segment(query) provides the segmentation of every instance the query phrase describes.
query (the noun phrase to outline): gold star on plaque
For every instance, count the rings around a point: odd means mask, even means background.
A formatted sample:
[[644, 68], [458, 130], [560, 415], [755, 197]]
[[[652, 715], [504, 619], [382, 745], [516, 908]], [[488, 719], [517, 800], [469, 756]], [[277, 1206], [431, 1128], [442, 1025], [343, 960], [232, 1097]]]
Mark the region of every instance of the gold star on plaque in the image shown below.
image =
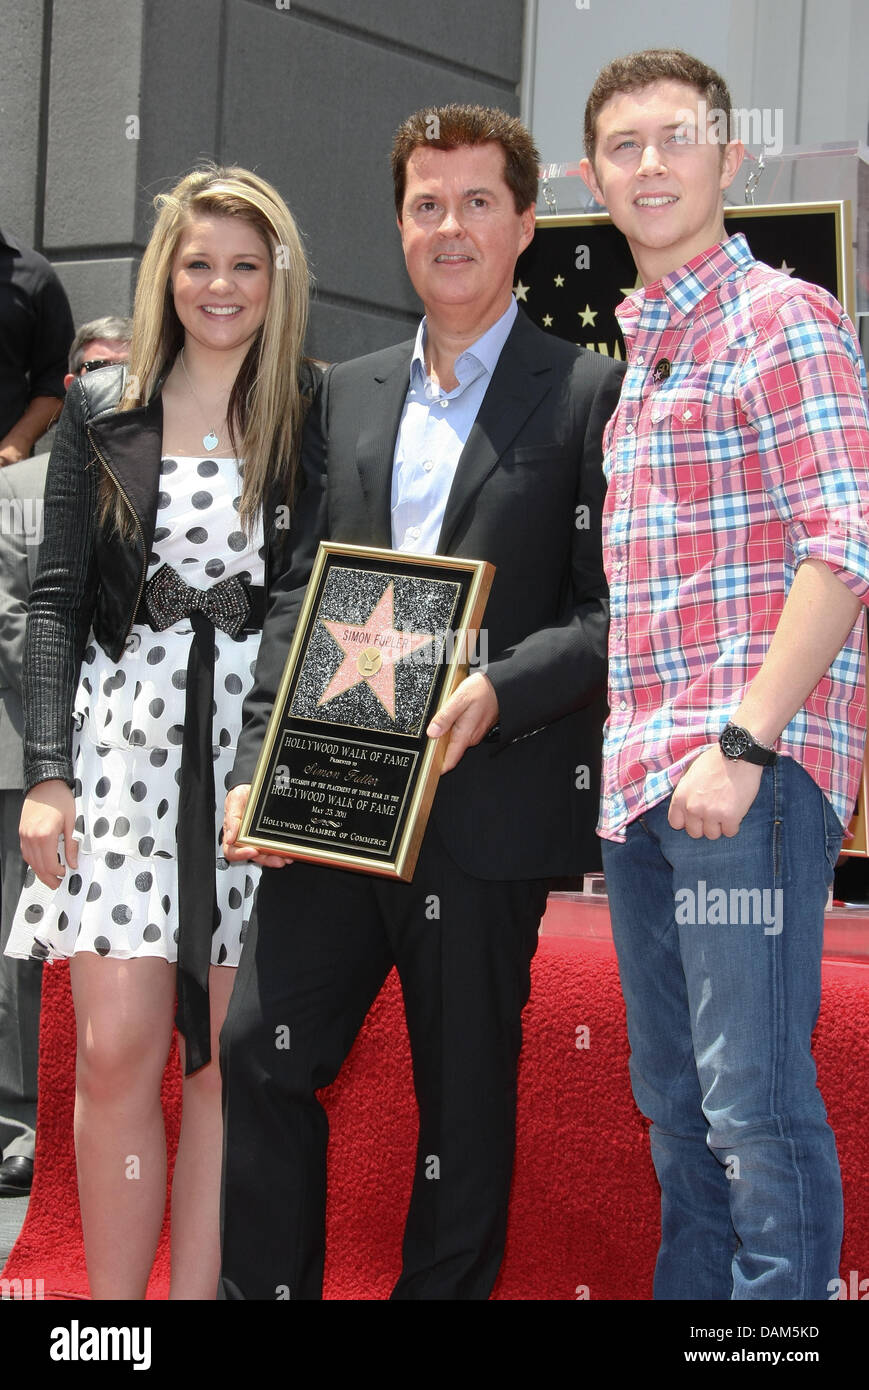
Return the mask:
[[621, 294], [626, 297], [629, 296], [642, 288], [642, 283], [639, 271], [638, 273], [634, 285], [628, 288], [620, 287]]
[[555, 286], [560, 288], [564, 286], [564, 277], [561, 275], [556, 275], [554, 278], [554, 282]]
[[393, 627], [394, 587], [391, 580], [365, 624], [353, 624], [322, 620], [323, 624], [343, 654], [343, 660], [318, 702], [320, 706], [361, 682], [365, 682], [391, 718], [395, 720], [395, 684], [394, 669], [397, 664], [434, 639], [431, 633], [402, 632]]
[[513, 290], [517, 300], [527, 302], [527, 295], [530, 287], [523, 284], [521, 278]]
[[592, 311], [587, 303], [585, 309], [578, 312], [582, 322], [582, 326], [594, 326], [597, 315], [599, 311]]
[[553, 322], [553, 318], [550, 314], [543, 315], [542, 324], [545, 328], [551, 328]]
[[786, 260], [783, 260], [780, 267], [780, 270], [787, 275], [793, 275], [795, 268], [788, 266]]

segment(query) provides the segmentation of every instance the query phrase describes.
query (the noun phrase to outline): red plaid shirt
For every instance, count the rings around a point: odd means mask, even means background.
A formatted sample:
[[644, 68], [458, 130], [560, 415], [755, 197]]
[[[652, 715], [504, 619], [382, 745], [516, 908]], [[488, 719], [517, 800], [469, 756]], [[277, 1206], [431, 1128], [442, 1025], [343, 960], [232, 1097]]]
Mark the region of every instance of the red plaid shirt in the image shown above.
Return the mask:
[[[610, 715], [606, 726], [600, 835], [623, 841], [628, 823], [668, 796], [697, 752], [716, 740], [764, 660], [798, 565], [806, 558], [821, 559], [863, 602], [869, 602], [869, 432], [865, 370], [852, 325], [829, 293], [757, 263], [739, 234], [629, 298], [616, 310], [628, 348], [629, 366], [617, 411], [606, 429], [604, 466], [609, 485], [604, 512], [604, 552], [611, 597], [609, 660]], [[777, 742], [779, 751], [796, 759], [815, 780], [846, 826], [852, 814], [861, 770], [866, 720], [862, 612], [842, 650]], [[654, 379], [654, 365], [667, 358], [671, 374]]]

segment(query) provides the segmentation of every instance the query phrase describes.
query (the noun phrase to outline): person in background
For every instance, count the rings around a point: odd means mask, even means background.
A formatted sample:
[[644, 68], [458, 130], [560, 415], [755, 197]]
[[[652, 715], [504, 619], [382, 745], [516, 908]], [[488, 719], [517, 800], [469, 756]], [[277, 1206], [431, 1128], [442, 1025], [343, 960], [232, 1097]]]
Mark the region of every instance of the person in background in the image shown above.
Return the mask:
[[73, 334], [73, 320], [65, 290], [48, 260], [0, 228], [0, 468], [29, 456], [34, 445], [56, 420], [64, 399], [63, 378]]
[[272, 186], [248, 170], [210, 167], [193, 171], [157, 201], [159, 212], [138, 276], [129, 374], [114, 366], [89, 373], [71, 385], [51, 456], [46, 487], [45, 533], [28, 623], [24, 661], [24, 805], [21, 822], [21, 850], [39, 880], [22, 893], [6, 951], [40, 959], [69, 958], [77, 1031], [75, 1130], [80, 1202], [90, 1291], [98, 1299], [144, 1299], [164, 1213], [167, 1163], [160, 1084], [172, 1040], [176, 998], [184, 1074], [181, 1131], [172, 1187], [171, 1299], [213, 1299], [218, 1275], [221, 1120], [217, 1041], [250, 917], [257, 874], [249, 865], [227, 865], [219, 841], [222, 802], [263, 622], [266, 563], [276, 565], [287, 507], [293, 501], [297, 437], [316, 378], [302, 359], [310, 279], [298, 232], [285, 202]]
[[[3, 955], [25, 875], [18, 830], [23, 800], [23, 713], [21, 687], [25, 626], [41, 537], [45, 478], [49, 455], [43, 454], [11, 464], [0, 471], [0, 890], [0, 1182], [0, 1197], [25, 1196], [31, 1189], [34, 1165], [39, 1023], [42, 963], [37, 960], [14, 960]], [[130, 318], [104, 317], [81, 325], [72, 342], [64, 384], [67, 389], [79, 374], [113, 363], [127, 361], [132, 327]]]
[[869, 427], [865, 370], [853, 326], [828, 292], [756, 262], [743, 235], [726, 235], [722, 196], [740, 168], [744, 147], [731, 137], [731, 100], [724, 80], [706, 64], [677, 50], [651, 50], [609, 63], [597, 78], [586, 106], [583, 176], [629, 244], [644, 286], [617, 310], [630, 358], [624, 389], [605, 441], [604, 557], [610, 587], [609, 688], [600, 830], [613, 930], [626, 1002], [634, 1096], [651, 1123], [651, 1148], [663, 1198], [654, 1297], [675, 1300], [825, 1300], [837, 1277], [842, 1228], [842, 1191], [835, 1141], [817, 1084], [810, 1039], [819, 1012], [824, 908], [860, 777], [865, 730], [863, 606], [869, 598]]
[[119, 316], [104, 316], [85, 323], [77, 330], [69, 351], [68, 371], [64, 378], [64, 386], [67, 391], [75, 378], [109, 365], [115, 365], [128, 362], [132, 330], [132, 318]]

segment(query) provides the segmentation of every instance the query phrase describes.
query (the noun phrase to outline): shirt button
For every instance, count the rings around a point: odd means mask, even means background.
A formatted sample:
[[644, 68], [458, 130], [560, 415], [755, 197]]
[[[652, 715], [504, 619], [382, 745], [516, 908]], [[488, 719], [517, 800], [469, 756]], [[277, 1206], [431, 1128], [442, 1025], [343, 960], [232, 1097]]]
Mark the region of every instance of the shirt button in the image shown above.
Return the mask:
[[406, 533], [410, 539], [418, 539], [421, 533], [419, 527], [414, 526], [409, 528]]
[[634, 433], [634, 426], [632, 423], [628, 423], [626, 427], [626, 433]]
[[434, 466], [433, 460], [427, 458], [423, 463], [423, 467], [426, 472], [431, 472]]
[[628, 701], [622, 700], [619, 707], [621, 711], [626, 711], [628, 707], [627, 702]]
[[622, 489], [619, 493], [620, 500], [626, 500], [628, 496], [628, 492], [626, 489]]
[[439, 404], [445, 409], [448, 407], [449, 403], [448, 399], [444, 398], [440, 398]]
[[645, 359], [643, 353], [637, 356], [636, 360], [639, 365], [643, 365]]

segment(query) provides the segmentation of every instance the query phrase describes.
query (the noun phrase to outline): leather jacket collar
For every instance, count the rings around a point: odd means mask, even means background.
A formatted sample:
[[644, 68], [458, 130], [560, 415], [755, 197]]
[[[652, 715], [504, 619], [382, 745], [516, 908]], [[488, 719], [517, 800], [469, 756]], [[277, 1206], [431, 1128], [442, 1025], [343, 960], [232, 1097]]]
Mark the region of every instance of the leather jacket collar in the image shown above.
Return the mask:
[[127, 375], [125, 367], [109, 367], [82, 378], [82, 387], [89, 407], [88, 434], [98, 456], [111, 475], [133, 511], [149, 552], [155, 526], [162, 450], [163, 414], [160, 382], [150, 400], [145, 406], [126, 411], [118, 411]]

